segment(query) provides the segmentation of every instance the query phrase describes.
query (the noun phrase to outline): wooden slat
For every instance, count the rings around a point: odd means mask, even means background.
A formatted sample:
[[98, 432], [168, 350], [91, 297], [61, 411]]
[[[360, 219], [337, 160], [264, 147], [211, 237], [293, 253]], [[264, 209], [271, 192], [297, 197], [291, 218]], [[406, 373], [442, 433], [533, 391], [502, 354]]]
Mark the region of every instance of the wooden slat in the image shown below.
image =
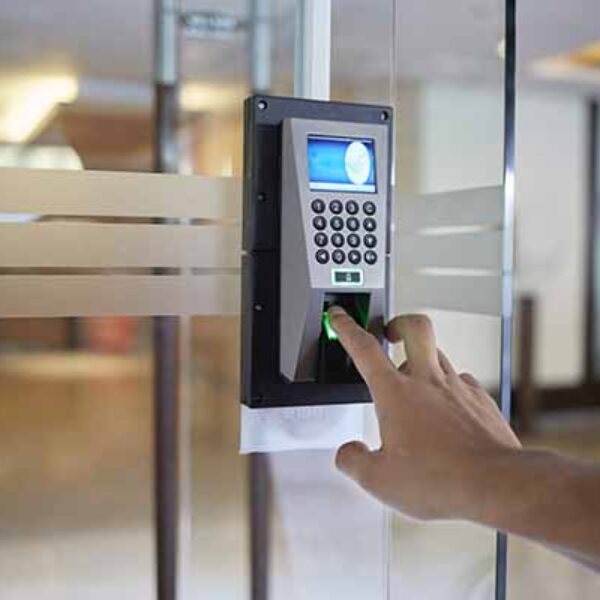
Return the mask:
[[240, 274], [208, 274], [191, 276], [101, 275], [86, 276], [78, 275], [69, 276], [61, 275], [18, 275], [0, 276], [0, 318], [127, 315], [136, 316], [176, 315], [229, 315], [239, 313], [240, 283]]
[[127, 173], [94, 171], [70, 171], [0, 168], [0, 213], [85, 216], [232, 219], [241, 219], [241, 182], [233, 178], [218, 178], [164, 174]]
[[72, 223], [35, 223], [31, 224], [0, 224], [0, 267], [9, 268], [61, 267], [66, 268], [187, 267], [214, 268], [235, 268], [240, 266], [240, 228], [235, 226], [209, 225], [205, 226], [171, 225]]

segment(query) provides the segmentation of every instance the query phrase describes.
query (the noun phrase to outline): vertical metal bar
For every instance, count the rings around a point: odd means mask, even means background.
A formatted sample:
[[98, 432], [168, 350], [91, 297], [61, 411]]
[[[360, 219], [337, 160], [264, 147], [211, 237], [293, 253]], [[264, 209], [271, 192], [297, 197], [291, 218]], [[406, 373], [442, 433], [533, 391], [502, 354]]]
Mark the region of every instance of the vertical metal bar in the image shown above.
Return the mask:
[[[515, 138], [516, 114], [515, 110], [516, 96], [516, 0], [505, 0], [505, 40], [504, 123], [504, 219], [503, 242], [503, 272], [502, 295], [500, 387], [500, 406], [505, 419], [510, 422], [511, 411], [512, 365], [513, 287], [514, 218], [515, 202]], [[505, 600], [507, 583], [507, 538], [505, 533], [497, 534], [496, 600]]]
[[267, 93], [271, 90], [272, 70], [272, 62], [271, 58], [272, 48], [272, 0], [251, 0], [250, 15], [250, 73], [252, 94]]
[[[249, 455], [248, 485], [250, 552], [250, 600], [269, 600], [269, 582], [272, 492], [269, 455], [254, 453]], [[272, 86], [272, 0], [251, 0], [250, 25], [250, 86], [253, 93], [267, 94]]]
[[269, 596], [270, 537], [271, 529], [271, 484], [270, 467], [267, 454], [252, 453], [249, 458], [249, 496], [250, 546], [250, 569], [251, 585], [250, 596], [251, 600], [267, 600]]
[[535, 364], [537, 305], [535, 297], [531, 295], [525, 295], [520, 298], [517, 306], [518, 316], [518, 349], [519, 379], [517, 395], [516, 417], [515, 421], [518, 427], [519, 433], [530, 433], [534, 430], [537, 413], [537, 397], [535, 381]]
[[295, 61], [294, 96], [320, 100], [330, 100], [331, 70], [331, 19], [332, 7], [331, 0], [297, 0]]
[[[154, 317], [153, 328], [154, 356], [154, 379], [153, 384], [154, 406], [154, 474], [156, 583], [158, 600], [177, 600], [178, 525], [179, 521], [178, 504], [178, 321], [176, 317]], [[159, 172], [177, 172], [178, 166], [177, 134], [178, 98], [178, 0], [155, 0], [155, 119], [154, 142], [154, 171]]]
[[594, 100], [589, 102], [588, 115], [588, 188], [587, 231], [586, 249], [587, 253], [586, 278], [586, 321], [584, 347], [585, 366], [584, 381], [585, 385], [591, 385], [597, 381], [600, 370], [600, 322], [599, 317], [600, 297], [599, 293], [600, 285], [600, 263], [597, 257], [600, 246], [599, 226], [600, 220], [600, 124], [599, 103]]

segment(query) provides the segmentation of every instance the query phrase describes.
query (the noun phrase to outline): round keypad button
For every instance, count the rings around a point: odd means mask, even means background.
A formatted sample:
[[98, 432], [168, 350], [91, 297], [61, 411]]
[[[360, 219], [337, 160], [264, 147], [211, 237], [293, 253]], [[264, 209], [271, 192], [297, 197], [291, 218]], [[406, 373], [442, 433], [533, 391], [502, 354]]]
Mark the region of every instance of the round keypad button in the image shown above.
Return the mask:
[[314, 228], [318, 230], [322, 230], [326, 228], [327, 224], [327, 223], [326, 219], [322, 216], [317, 216], [313, 218], [313, 224]]
[[325, 210], [325, 203], [322, 199], [318, 198], [312, 201], [311, 206], [312, 210], [316, 213], [319, 214], [323, 213]]
[[336, 216], [331, 219], [330, 224], [332, 228], [336, 231], [338, 231], [342, 230], [344, 226], [344, 222], [342, 218], [338, 216]]
[[352, 200], [346, 203], [346, 209], [347, 213], [351, 215], [355, 215], [358, 213], [359, 209], [358, 203]]
[[338, 215], [343, 212], [343, 205], [341, 201], [337, 200], [332, 200], [329, 206], [329, 207], [332, 213]]
[[334, 246], [338, 248], [342, 247], [344, 244], [344, 237], [342, 234], [338, 233], [334, 233], [331, 238], [331, 241]]
[[319, 247], [323, 247], [327, 245], [328, 241], [328, 237], [325, 233], [319, 232], [315, 234], [314, 239], [315, 244]]
[[348, 234], [347, 240], [348, 244], [353, 248], [357, 248], [360, 244], [360, 238], [357, 234], [353, 233], [349, 235]]
[[377, 261], [377, 255], [374, 251], [370, 250], [369, 250], [365, 252], [364, 257], [365, 262], [370, 265], [374, 265]]
[[375, 231], [376, 227], [376, 223], [375, 219], [371, 218], [366, 218], [363, 223], [363, 225], [366, 231], [371, 232]]
[[361, 255], [359, 251], [355, 250], [351, 250], [348, 254], [348, 258], [351, 263], [355, 265], [359, 264], [361, 260]]
[[360, 224], [359, 220], [355, 217], [351, 217], [347, 219], [346, 224], [347, 228], [351, 231], [356, 231], [360, 228]]
[[371, 249], [375, 247], [377, 243], [377, 238], [372, 234], [366, 234], [364, 237], [364, 243], [367, 248]]
[[345, 260], [345, 253], [341, 250], [337, 249], [332, 253], [332, 257], [333, 261], [337, 264], [342, 264]]
[[364, 213], [369, 216], [373, 216], [376, 212], [376, 206], [373, 202], [369, 201], [364, 203], [363, 208]]
[[317, 261], [321, 264], [326, 264], [329, 260], [329, 254], [327, 250], [321, 249], [317, 251], [315, 256]]

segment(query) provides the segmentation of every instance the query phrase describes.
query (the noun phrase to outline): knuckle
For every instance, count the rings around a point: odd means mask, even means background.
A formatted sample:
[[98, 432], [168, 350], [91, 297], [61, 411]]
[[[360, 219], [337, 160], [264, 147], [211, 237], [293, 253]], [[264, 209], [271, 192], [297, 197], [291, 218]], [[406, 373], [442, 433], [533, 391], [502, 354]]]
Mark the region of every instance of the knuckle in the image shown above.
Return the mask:
[[431, 384], [435, 387], [442, 390], [446, 391], [450, 390], [450, 386], [448, 380], [444, 374], [436, 373], [435, 372], [430, 374], [429, 379]]
[[422, 330], [426, 330], [428, 331], [432, 329], [432, 323], [430, 319], [427, 315], [421, 314], [415, 314], [408, 317], [410, 323], [414, 328]]
[[478, 388], [480, 387], [480, 385], [478, 381], [474, 376], [469, 373], [464, 372], [459, 375], [460, 379], [465, 383], [470, 386]]

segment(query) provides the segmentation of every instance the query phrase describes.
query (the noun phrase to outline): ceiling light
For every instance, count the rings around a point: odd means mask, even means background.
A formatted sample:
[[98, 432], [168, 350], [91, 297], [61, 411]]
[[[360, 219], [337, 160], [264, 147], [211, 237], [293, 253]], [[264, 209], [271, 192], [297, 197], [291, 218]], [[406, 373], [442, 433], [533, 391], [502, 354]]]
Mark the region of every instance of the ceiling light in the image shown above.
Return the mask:
[[23, 143], [29, 141], [48, 121], [53, 115], [60, 104], [73, 102], [78, 96], [78, 83], [75, 77], [64, 75], [58, 76], [6, 77], [0, 81], [2, 92], [0, 98], [0, 140], [13, 143]]
[[594, 42], [583, 47], [561, 55], [542, 58], [534, 62], [532, 66], [533, 73], [541, 78], [580, 84], [597, 86], [600, 82], [600, 42]]
[[190, 82], [183, 86], [181, 92], [181, 106], [184, 111], [191, 112], [227, 112], [233, 110], [238, 109], [246, 93], [246, 89], [244, 86], [231, 84], [212, 84], [197, 82]]
[[600, 41], [588, 45], [572, 53], [570, 57], [573, 62], [583, 66], [594, 67], [600, 67]]

